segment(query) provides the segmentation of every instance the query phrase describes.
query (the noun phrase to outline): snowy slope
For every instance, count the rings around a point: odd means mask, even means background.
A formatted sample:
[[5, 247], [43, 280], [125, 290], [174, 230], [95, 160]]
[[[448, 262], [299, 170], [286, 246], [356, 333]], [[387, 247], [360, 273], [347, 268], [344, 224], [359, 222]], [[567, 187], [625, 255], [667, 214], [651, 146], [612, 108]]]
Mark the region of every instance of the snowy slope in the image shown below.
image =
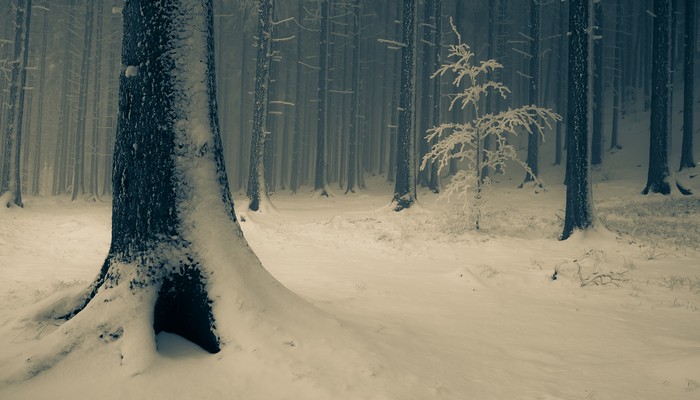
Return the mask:
[[[416, 209], [399, 214], [389, 211], [383, 183], [374, 181], [375, 192], [326, 200], [281, 194], [274, 197], [276, 212], [242, 216], [244, 233], [265, 266], [290, 289], [344, 322], [345, 327], [376, 352], [375, 368], [366, 372], [381, 382], [381, 390], [354, 386], [351, 382], [329, 389], [312, 382], [320, 374], [301, 365], [261, 365], [229, 351], [212, 356], [173, 335], [159, 336], [159, 357], [149, 369], [135, 377], [121, 369], [117, 353], [94, 348], [91, 358], [69, 358], [27, 382], [2, 382], [0, 398], [244, 398], [248, 399], [289, 398], [369, 398], [382, 391], [383, 398], [578, 399], [619, 399], [698, 398], [700, 381], [700, 255], [692, 249], [646, 236], [617, 235], [602, 229], [559, 243], [557, 213], [563, 192], [553, 184], [542, 194], [518, 190], [505, 183], [494, 190], [486, 221], [487, 232], [457, 234], [445, 232], [440, 203], [426, 195]], [[25, 324], [20, 321], [34, 304], [54, 293], [74, 289], [94, 278], [109, 244], [109, 204], [76, 204], [60, 199], [29, 199], [26, 210], [2, 210], [3, 234], [0, 238], [1, 354], [47, 334], [52, 328]], [[685, 199], [608, 198], [600, 202], [611, 209], [632, 209], [635, 202], [662, 209]], [[597, 262], [597, 272], [622, 272], [616, 285], [581, 287], [577, 273], [590, 274]], [[698, 206], [691, 206], [687, 214], [658, 217], [671, 226], [698, 221]], [[324, 353], [330, 369], [345, 360]], [[616, 219], [633, 226], [635, 216], [617, 214]], [[597, 191], [605, 193], [608, 184], [600, 182]], [[609, 193], [620, 189], [610, 182]]]
[[[564, 242], [558, 241], [564, 204], [561, 168], [549, 167], [543, 158], [545, 190], [516, 189], [522, 177], [519, 171], [495, 176], [480, 232], [455, 232], [455, 217], [435, 195], [420, 192], [418, 205], [400, 214], [389, 211], [390, 187], [379, 176], [368, 180], [370, 188], [362, 193], [325, 199], [306, 193], [273, 195], [274, 207], [255, 214], [237, 210], [245, 236], [265, 267], [288, 288], [340, 322], [334, 334], [310, 323], [307, 334], [276, 344], [285, 350], [273, 359], [276, 349], [239, 349], [233, 343], [214, 356], [172, 334], [158, 335], [158, 351], [149, 366], [138, 371], [122, 366], [117, 339], [69, 354], [56, 365], [26, 381], [13, 375], [40, 340], [49, 337], [56, 327], [30, 319], [44, 305], [81, 289], [96, 276], [110, 243], [110, 205], [106, 203], [73, 203], [64, 198], [28, 198], [26, 209], [0, 209], [0, 399], [364, 399], [698, 399], [700, 394], [700, 199], [696, 196], [639, 196], [646, 177], [644, 135], [630, 128], [623, 139], [624, 150], [607, 156], [604, 167], [593, 172], [593, 194], [598, 228]], [[694, 170], [679, 177], [700, 194], [700, 176]], [[643, 131], [643, 119], [633, 127]], [[347, 366], [366, 366], [358, 371]]]

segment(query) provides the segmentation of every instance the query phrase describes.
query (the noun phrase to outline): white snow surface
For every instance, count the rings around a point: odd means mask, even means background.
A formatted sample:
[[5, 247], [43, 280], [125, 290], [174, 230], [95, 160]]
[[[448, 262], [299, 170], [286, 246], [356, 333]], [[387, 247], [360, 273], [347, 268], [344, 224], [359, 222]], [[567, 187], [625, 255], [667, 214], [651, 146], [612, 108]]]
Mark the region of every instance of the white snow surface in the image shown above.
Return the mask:
[[[424, 192], [415, 208], [397, 214], [389, 210], [390, 187], [378, 179], [370, 180], [371, 189], [360, 194], [327, 198], [281, 193], [274, 196], [275, 212], [250, 214], [239, 209], [244, 235], [264, 265], [278, 281], [321, 310], [319, 325], [305, 313], [303, 327], [288, 337], [270, 333], [272, 338], [230, 338], [220, 353], [212, 355], [177, 336], [165, 333], [154, 340], [149, 326], [140, 327], [143, 347], [132, 350], [150, 353], [150, 362], [134, 371], [120, 359], [119, 337], [81, 344], [52, 367], [27, 380], [13, 378], [12, 370], [57, 328], [31, 317], [38, 309], [78, 291], [94, 278], [109, 247], [109, 203], [72, 203], [65, 198], [28, 198], [26, 209], [2, 209], [0, 219], [0, 399], [195, 399], [365, 399], [698, 399], [700, 389], [700, 254], [683, 240], [700, 237], [697, 197], [644, 197], [637, 194], [643, 182], [610, 178], [595, 183], [594, 198], [600, 219], [608, 223], [609, 231], [601, 227], [563, 242], [558, 241], [564, 187], [552, 183], [544, 193], [518, 189], [508, 177], [495, 184], [482, 232], [451, 233], [442, 203]], [[580, 286], [580, 275], [612, 272], [617, 284]], [[292, 305], [284, 310], [269, 310], [282, 327], [300, 325]], [[224, 327], [225, 332], [261, 332], [254, 314], [235, 327]], [[235, 303], [228, 302], [215, 312], [238, 314]], [[233, 263], [238, 260], [220, 260], [215, 252], [207, 259]], [[552, 172], [544, 180], [556, 182], [559, 176]], [[337, 326], [328, 323], [328, 314], [337, 319]], [[624, 177], [632, 179], [636, 165]]]

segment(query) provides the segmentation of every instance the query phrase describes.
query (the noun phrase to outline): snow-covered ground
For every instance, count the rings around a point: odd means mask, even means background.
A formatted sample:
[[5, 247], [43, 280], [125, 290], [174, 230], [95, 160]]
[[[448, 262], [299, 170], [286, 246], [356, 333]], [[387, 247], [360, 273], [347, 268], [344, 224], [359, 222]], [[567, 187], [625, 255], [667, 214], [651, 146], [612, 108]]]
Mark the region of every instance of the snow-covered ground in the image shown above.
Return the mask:
[[[25, 209], [0, 209], [0, 399], [360, 399], [699, 399], [700, 391], [700, 201], [698, 196], [640, 196], [646, 175], [644, 140], [636, 140], [630, 129], [622, 151], [606, 157], [605, 166], [593, 173], [594, 206], [597, 217], [596, 229], [559, 242], [564, 203], [561, 167], [549, 167], [543, 159], [545, 190], [517, 189], [522, 174], [496, 175], [479, 233], [455, 231], [456, 217], [432, 194], [421, 192], [417, 206], [397, 214], [388, 208], [391, 187], [380, 177], [369, 178], [370, 189], [357, 194], [317, 198], [308, 193], [273, 195], [274, 209], [254, 214], [238, 209], [244, 234], [264, 265], [285, 286], [339, 321], [341, 338], [309, 324], [307, 337], [292, 338], [281, 345], [306, 357], [258, 359], [255, 352], [227, 347], [214, 356], [172, 334], [158, 335], [158, 352], [150, 365], [136, 372], [123, 366], [110, 338], [102, 345], [73, 353], [29, 380], [18, 379], [14, 372], [25, 359], [11, 355], [18, 351], [29, 356], [36, 343], [48, 337], [56, 327], [29, 319], [43, 304], [80, 289], [95, 277], [108, 250], [110, 238], [110, 203], [71, 202], [66, 198], [28, 198]], [[359, 345], [363, 350], [313, 353], [311, 340], [330, 344], [327, 349]], [[700, 194], [698, 170], [678, 176]], [[344, 365], [367, 365], [349, 375]], [[246, 204], [239, 196], [237, 206]]]
[[[304, 194], [273, 196], [276, 209], [264, 214], [239, 213], [246, 238], [270, 272], [290, 289], [344, 323], [344, 328], [373, 350], [376, 367], [366, 373], [381, 382], [381, 398], [408, 399], [698, 399], [700, 387], [700, 254], [692, 247], [700, 235], [699, 198], [646, 198], [637, 194], [641, 183], [610, 179], [596, 184], [596, 209], [610, 230], [599, 229], [563, 242], [558, 241], [564, 187], [552, 182], [544, 192], [516, 189], [508, 178], [495, 185], [484, 221], [484, 232], [453, 233], [441, 202], [425, 193], [417, 208], [397, 214], [388, 209], [388, 186], [375, 178], [372, 189], [362, 194], [321, 199]], [[119, 360], [98, 349], [89, 357], [68, 358], [26, 382], [0, 382], [1, 399], [64, 398], [68, 399], [117, 398], [179, 399], [202, 398], [324, 398], [305, 386], [319, 374], [301, 365], [291, 376], [288, 366], [269, 365], [267, 370], [248, 371], [232, 353], [210, 355], [174, 335], [159, 336], [160, 357], [143, 373], [133, 376], [122, 371]], [[109, 246], [110, 203], [72, 203], [64, 198], [31, 198], [24, 209], [0, 210], [0, 359], [17, 346], [24, 346], [49, 333], [53, 327], [20, 322], [35, 303], [89, 282], [96, 274]], [[325, 390], [335, 398], [374, 397], [373, 389], [347, 384]], [[593, 278], [597, 272], [601, 276], [581, 288], [581, 279]], [[328, 357], [329, 369], [345, 361]], [[556, 182], [555, 172], [544, 180]]]

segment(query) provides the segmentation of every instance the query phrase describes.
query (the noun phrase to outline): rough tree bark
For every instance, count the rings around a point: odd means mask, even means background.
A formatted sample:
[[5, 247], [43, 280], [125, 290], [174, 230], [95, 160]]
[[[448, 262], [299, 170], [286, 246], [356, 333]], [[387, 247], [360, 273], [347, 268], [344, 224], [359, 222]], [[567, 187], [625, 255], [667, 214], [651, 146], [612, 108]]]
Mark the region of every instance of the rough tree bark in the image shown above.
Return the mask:
[[[177, 0], [160, 3], [147, 0], [127, 0], [124, 10], [124, 37], [120, 80], [119, 125], [115, 149], [115, 165], [113, 177], [112, 238], [108, 256], [95, 282], [71, 305], [64, 307], [65, 314], [56, 316], [69, 320], [61, 328], [72, 324], [71, 340], [79, 341], [77, 325], [96, 323], [94, 319], [104, 319], [105, 334], [116, 340], [122, 335], [138, 335], [138, 324], [152, 324], [151, 335], [164, 331], [177, 334], [199, 345], [208, 352], [218, 352], [224, 341], [216, 329], [228, 326], [216, 319], [217, 302], [225, 293], [216, 283], [242, 281], [229, 288], [239, 294], [280, 290], [279, 285], [262, 267], [246, 243], [236, 219], [223, 160], [223, 151], [219, 132], [215, 81], [212, 0]], [[256, 282], [256, 289], [245, 289], [245, 280]], [[291, 293], [283, 290], [278, 293], [289, 302]], [[137, 351], [123, 357], [140, 357]], [[80, 318], [85, 313], [93, 317]]]
[[584, 230], [592, 225], [592, 213], [590, 199], [588, 151], [588, 118], [589, 72], [588, 65], [589, 55], [588, 40], [589, 10], [588, 0], [571, 0], [569, 4], [569, 44], [568, 79], [569, 84], [568, 95], [567, 126], [567, 141], [566, 180], [567, 184], [566, 197], [566, 207], [563, 233], [560, 238], [564, 240], [570, 237], [574, 230]]
[[415, 104], [415, 16], [416, 0], [403, 0], [403, 35], [401, 61], [401, 86], [399, 110], [399, 123], [397, 139], [396, 178], [393, 199], [393, 207], [396, 212], [410, 207], [414, 203], [416, 195], [415, 190], [415, 170], [413, 160], [414, 148], [413, 144], [415, 121], [414, 122]]
[[254, 95], [253, 124], [248, 182], [246, 193], [249, 200], [248, 208], [253, 211], [259, 211], [263, 201], [267, 201], [267, 194], [264, 178], [264, 156], [266, 131], [265, 123], [268, 102], [267, 100], [270, 69], [270, 58], [269, 53], [272, 30], [272, 0], [259, 0], [257, 40], [258, 40]]
[[14, 54], [11, 72], [9, 108], [4, 150], [3, 171], [0, 180], [0, 196], [10, 191], [10, 197], [8, 197], [5, 206], [9, 207], [13, 204], [19, 207], [23, 206], [21, 194], [21, 164], [20, 166], [22, 139], [21, 135], [22, 129], [25, 86], [26, 81], [29, 44], [32, 0], [27, 0], [23, 2], [19, 2], [17, 6]]
[[641, 194], [658, 193], [666, 195], [670, 194], [671, 188], [669, 181], [670, 174], [668, 164], [668, 109], [669, 93], [668, 89], [669, 81], [669, 34], [670, 0], [654, 0], [653, 46], [651, 90], [650, 140], [649, 153], [649, 162], [647, 183]]

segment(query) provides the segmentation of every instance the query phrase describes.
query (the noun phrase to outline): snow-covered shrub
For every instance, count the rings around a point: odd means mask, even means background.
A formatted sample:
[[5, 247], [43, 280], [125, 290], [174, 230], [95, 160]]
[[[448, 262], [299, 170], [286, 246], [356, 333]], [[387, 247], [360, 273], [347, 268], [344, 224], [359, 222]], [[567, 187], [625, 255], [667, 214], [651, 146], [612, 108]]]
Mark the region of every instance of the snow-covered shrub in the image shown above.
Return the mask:
[[[425, 168], [430, 163], [435, 163], [439, 171], [449, 165], [451, 159], [466, 161], [466, 169], [456, 172], [445, 191], [448, 200], [465, 202], [453, 208], [472, 221], [465, 224], [479, 230], [481, 215], [482, 195], [482, 186], [489, 183], [483, 176], [483, 171], [488, 168], [504, 171], [507, 163], [513, 161], [527, 172], [532, 173], [527, 164], [519, 159], [515, 147], [508, 142], [509, 135], [516, 136], [520, 133], [543, 135], [545, 128], [550, 128], [553, 122], [561, 120], [560, 116], [549, 109], [531, 105], [493, 112], [483, 112], [482, 106], [489, 95], [494, 93], [505, 99], [511, 91], [503, 84], [489, 79], [490, 75], [496, 70], [504, 67], [495, 60], [486, 60], [477, 64], [474, 59], [475, 55], [467, 44], [462, 43], [462, 38], [451, 21], [458, 43], [449, 46], [448, 61], [432, 75], [434, 79], [450, 72], [456, 75], [452, 83], [459, 91], [453, 98], [450, 104], [450, 111], [457, 105], [462, 109], [471, 109], [472, 120], [462, 123], [444, 123], [428, 130], [427, 140], [433, 144], [431, 149], [422, 160], [421, 169]], [[493, 148], [487, 148], [484, 144], [485, 140], [491, 141]]]

